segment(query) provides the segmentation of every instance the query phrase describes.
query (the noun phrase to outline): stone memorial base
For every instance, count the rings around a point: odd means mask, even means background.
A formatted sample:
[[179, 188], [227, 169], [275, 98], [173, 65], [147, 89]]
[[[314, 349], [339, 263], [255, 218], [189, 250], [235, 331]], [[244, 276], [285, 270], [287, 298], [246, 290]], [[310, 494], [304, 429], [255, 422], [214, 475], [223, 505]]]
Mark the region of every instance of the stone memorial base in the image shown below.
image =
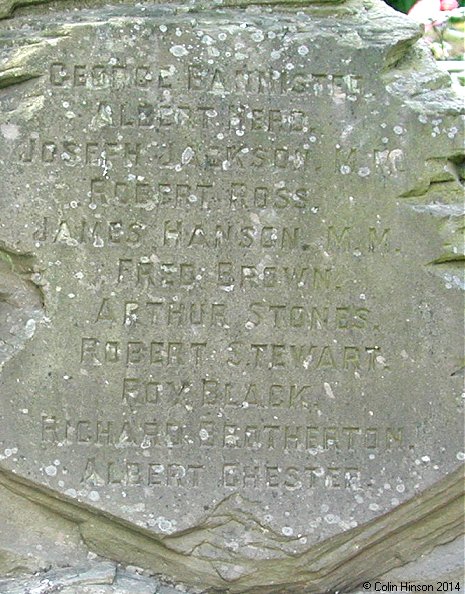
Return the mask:
[[313, 594], [397, 590], [403, 582], [450, 594], [463, 588], [463, 380], [464, 197], [463, 102], [450, 87], [450, 77], [436, 67], [417, 25], [379, 0], [197, 0], [142, 3], [95, 0], [0, 0], [0, 594]]
[[[43, 506], [13, 492], [4, 486], [0, 486], [0, 594], [120, 594], [203, 594], [206, 590], [202, 588], [191, 588], [182, 583], [169, 583], [166, 576], [157, 572], [154, 566], [150, 572], [140, 567], [108, 560], [96, 554], [87, 544], [81, 534], [79, 523], [71, 521]], [[398, 558], [398, 566], [381, 575], [369, 574], [373, 588], [387, 587], [384, 591], [394, 591], [402, 582], [434, 586], [434, 592], [440, 592], [437, 586], [438, 582], [460, 583], [460, 594], [464, 593], [464, 537], [461, 536], [435, 548], [412, 561]], [[341, 592], [345, 594], [361, 594], [365, 591], [361, 587]], [[227, 593], [227, 590], [215, 589], [207, 592]], [[248, 590], [247, 592], [262, 592], [262, 590]]]

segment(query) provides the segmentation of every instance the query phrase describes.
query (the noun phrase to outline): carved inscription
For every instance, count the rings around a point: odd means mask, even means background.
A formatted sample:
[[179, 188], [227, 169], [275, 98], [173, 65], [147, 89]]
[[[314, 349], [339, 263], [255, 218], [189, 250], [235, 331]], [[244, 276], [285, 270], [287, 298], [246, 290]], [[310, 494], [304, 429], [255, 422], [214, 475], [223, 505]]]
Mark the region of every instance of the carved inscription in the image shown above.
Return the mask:
[[[342, 216], [334, 205], [346, 203], [349, 210], [364, 194], [350, 179], [361, 185], [368, 176], [384, 181], [406, 170], [401, 142], [381, 129], [379, 140], [367, 150], [354, 142], [344, 119], [335, 117], [331, 135], [320, 124], [328, 110], [355, 110], [366, 90], [364, 80], [357, 71], [322, 72], [305, 62], [306, 49], [299, 49], [289, 67], [248, 68], [237, 58], [229, 68], [176, 59], [185, 52], [158, 31], [159, 50], [155, 60], [143, 53], [133, 62], [109, 53], [97, 63], [54, 61], [48, 67], [48, 88], [57, 105], [62, 105], [63, 137], [47, 136], [40, 128], [19, 139], [16, 156], [20, 165], [61, 179], [72, 170], [83, 180], [78, 191], [69, 184], [56, 185], [63, 206], [36, 221], [30, 236], [38, 250], [69, 262], [85, 254], [87, 270], [70, 270], [65, 291], [76, 303], [75, 336], [72, 342], [73, 372], [66, 378], [86, 378], [100, 408], [93, 419], [71, 411], [41, 411], [42, 444], [44, 448], [76, 448], [84, 453], [77, 473], [83, 486], [121, 485], [128, 488], [174, 489], [206, 487], [212, 479], [205, 469], [214, 470], [216, 485], [228, 492], [239, 489], [304, 490], [358, 490], [371, 482], [362, 468], [368, 458], [410, 448], [410, 427], [383, 423], [370, 406], [370, 389], [391, 373], [396, 364], [385, 344], [380, 306], [363, 274], [385, 258], [400, 257], [390, 222], [371, 213], [362, 220], [355, 215]], [[85, 279], [93, 297], [79, 310], [80, 281]], [[342, 195], [334, 180], [348, 180], [348, 196]]]

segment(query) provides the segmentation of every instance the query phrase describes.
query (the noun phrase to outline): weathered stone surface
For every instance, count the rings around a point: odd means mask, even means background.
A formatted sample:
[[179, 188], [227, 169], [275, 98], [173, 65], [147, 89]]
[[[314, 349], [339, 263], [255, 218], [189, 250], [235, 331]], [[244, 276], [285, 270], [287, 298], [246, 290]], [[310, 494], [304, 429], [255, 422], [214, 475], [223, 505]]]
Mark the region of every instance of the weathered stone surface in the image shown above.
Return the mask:
[[[40, 292], [30, 278], [26, 278], [34, 272], [28, 263], [31, 258], [18, 256], [5, 250], [0, 247], [0, 369], [19, 350], [23, 347], [25, 343], [34, 333], [37, 323], [43, 320], [44, 314]], [[8, 131], [8, 126], [4, 130]]]
[[48, 572], [42, 575], [38, 575], [33, 581], [29, 580], [21, 580], [17, 579], [0, 582], [0, 587], [3, 594], [23, 594], [27, 588], [38, 594], [47, 594], [50, 592], [68, 592], [66, 593], [81, 591], [88, 586], [112, 585], [115, 580], [116, 572], [115, 564], [106, 562], [108, 563], [89, 563], [80, 566], [58, 570]]
[[460, 583], [462, 588], [465, 588], [463, 581], [464, 554], [465, 546], [464, 538], [461, 537], [456, 540], [443, 546], [438, 547], [428, 555], [425, 555], [413, 562], [407, 564], [402, 567], [392, 570], [379, 578], [382, 583], [390, 583], [399, 584], [403, 581], [415, 583], [432, 584], [439, 590], [440, 586], [437, 588], [437, 582], [449, 582]]
[[[346, 591], [350, 591], [365, 580], [375, 578], [393, 568], [404, 565], [424, 554], [428, 554], [435, 546], [452, 541], [463, 531], [463, 475], [459, 470], [419, 496], [405, 503], [388, 514], [355, 529], [347, 531], [322, 543], [312, 546], [302, 555], [295, 558], [274, 559], [270, 562], [258, 562], [252, 559], [244, 568], [249, 571], [242, 578], [221, 586], [220, 590], [231, 592], [297, 592]], [[186, 583], [196, 583], [203, 592], [207, 584], [217, 586], [219, 582], [211, 574], [211, 566], [207, 559], [176, 554], [169, 539], [160, 540], [153, 532], [123, 523], [115, 517], [102, 516], [95, 510], [65, 502], [55, 494], [33, 487], [29, 483], [3, 475], [2, 482], [12, 491], [77, 523], [84, 541], [94, 553], [126, 563], [144, 567], [153, 572]], [[295, 579], [286, 584], [291, 567]]]
[[86, 561], [87, 551], [81, 540], [79, 529], [77, 525], [42, 507], [23, 499], [3, 487], [0, 487], [0, 576], [13, 576], [28, 572], [35, 572], [48, 569], [53, 566], [72, 565]]
[[456, 538], [462, 532], [463, 380], [463, 207], [462, 106], [426, 54], [416, 25], [380, 4], [347, 2], [340, 7], [269, 8], [156, 5], [103, 7], [22, 14], [0, 23], [0, 247], [0, 435], [1, 485], [75, 522], [87, 546], [101, 555], [195, 585], [237, 592], [293, 592], [349, 589]]
[[[182, 592], [189, 594], [200, 594], [200, 590], [164, 584], [156, 578], [130, 568], [117, 567], [104, 561], [101, 560], [66, 568], [60, 571], [52, 570], [28, 577], [18, 577], [14, 579], [0, 580], [1, 594], [50, 594], [58, 592], [62, 594], [178, 594]], [[402, 583], [416, 584], [420, 587], [431, 587], [431, 592], [443, 592], [445, 587], [452, 582], [453, 591], [463, 592], [463, 537], [453, 542], [437, 548], [434, 552], [416, 561], [405, 565], [400, 570], [395, 570], [371, 580], [371, 591], [397, 591], [416, 591], [402, 587]], [[360, 594], [367, 591], [356, 589], [351, 594]]]

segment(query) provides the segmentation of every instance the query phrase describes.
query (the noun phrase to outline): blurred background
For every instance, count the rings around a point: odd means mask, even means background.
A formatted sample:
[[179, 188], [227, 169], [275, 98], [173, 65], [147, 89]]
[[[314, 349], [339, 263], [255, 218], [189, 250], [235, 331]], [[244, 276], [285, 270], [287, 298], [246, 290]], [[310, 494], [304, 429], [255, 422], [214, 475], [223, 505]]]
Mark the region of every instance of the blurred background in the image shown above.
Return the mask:
[[465, 98], [465, 63], [464, 59], [465, 47], [465, 0], [385, 0], [388, 4], [398, 11], [405, 13], [418, 22], [424, 25], [425, 29], [424, 36], [441, 68], [451, 73], [454, 88]]

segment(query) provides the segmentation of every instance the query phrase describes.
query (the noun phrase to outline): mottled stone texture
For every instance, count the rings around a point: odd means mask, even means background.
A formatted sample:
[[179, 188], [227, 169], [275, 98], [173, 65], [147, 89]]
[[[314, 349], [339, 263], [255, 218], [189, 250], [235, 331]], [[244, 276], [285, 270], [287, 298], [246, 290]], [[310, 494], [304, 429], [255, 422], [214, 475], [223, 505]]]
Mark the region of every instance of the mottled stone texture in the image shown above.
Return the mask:
[[[7, 577], [40, 570], [40, 576], [4, 582], [5, 591], [122, 592], [158, 588], [150, 573], [203, 590], [243, 593], [350, 591], [369, 578], [398, 579], [404, 565], [409, 579], [424, 578], [424, 563], [435, 547], [456, 541], [463, 530], [463, 202], [463, 109], [422, 44], [417, 26], [379, 2], [346, 3], [216, 3], [162, 4], [22, 3], [0, 2], [0, 92], [0, 486], [5, 513], [1, 518], [0, 572]], [[117, 569], [114, 562], [141, 567], [149, 574], [138, 579]], [[452, 548], [451, 574], [457, 570], [457, 548]], [[88, 560], [89, 551], [113, 562]]]

